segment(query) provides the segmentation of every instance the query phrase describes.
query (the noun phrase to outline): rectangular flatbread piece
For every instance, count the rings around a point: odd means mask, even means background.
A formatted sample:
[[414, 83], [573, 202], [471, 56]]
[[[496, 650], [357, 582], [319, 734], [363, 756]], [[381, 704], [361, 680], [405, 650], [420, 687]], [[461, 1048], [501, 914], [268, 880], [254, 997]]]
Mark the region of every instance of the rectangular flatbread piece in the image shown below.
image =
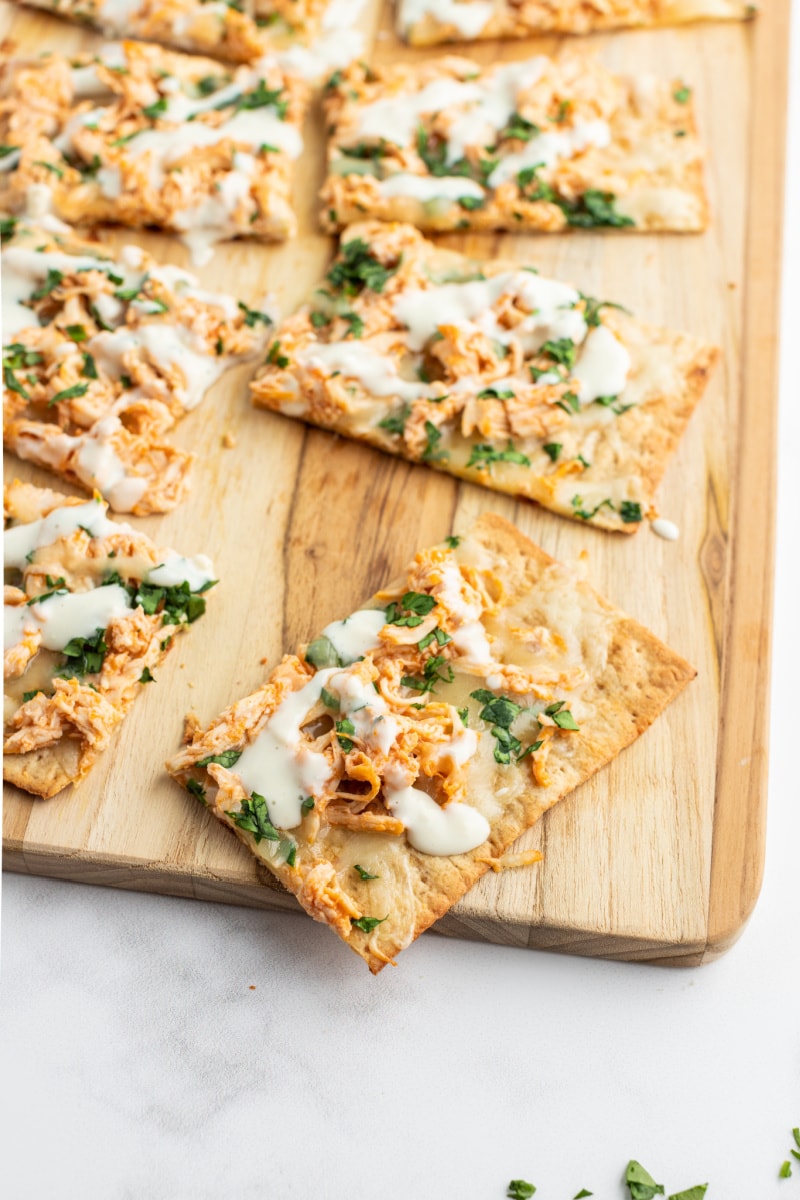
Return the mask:
[[570, 53], [553, 60], [542, 56], [484, 67], [460, 56], [377, 67], [355, 64], [333, 77], [326, 91], [326, 119], [330, 134], [327, 178], [321, 196], [323, 226], [332, 231], [368, 217], [411, 222], [426, 230], [446, 231], [459, 229], [560, 232], [571, 229], [612, 228], [628, 231], [699, 231], [707, 227], [708, 213], [701, 147], [697, 136], [691, 90], [682, 80], [671, 81], [646, 74], [614, 75], [589, 54]]
[[163, 433], [199, 404], [208, 388], [230, 367], [262, 350], [271, 317], [224, 294], [205, 291], [192, 274], [170, 265], [162, 265], [135, 245], [115, 253], [100, 243], [82, 240], [58, 221], [35, 225], [9, 218], [3, 222], [4, 445], [13, 452], [82, 487], [100, 491], [115, 510], [140, 515], [169, 510], [186, 497], [193, 456], [164, 440]]
[[313, 80], [363, 54], [363, 38], [353, 27], [362, 6], [357, 0], [307, 0], [264, 0], [255, 6], [255, 16], [237, 4], [216, 0], [17, 0], [22, 4], [45, 10], [57, 16], [96, 28], [109, 37], [135, 38], [234, 63], [254, 63], [268, 55], [276, 54], [287, 69]]
[[369, 223], [348, 228], [338, 256], [311, 302], [279, 327], [251, 388], [255, 404], [301, 419], [494, 489], [531, 499], [558, 513], [608, 529], [634, 533], [644, 518], [655, 517], [655, 491], [718, 357], [718, 350], [695, 337], [642, 323], [612, 303], [595, 300], [564, 283], [543, 278], [531, 267], [501, 260], [477, 261], [432, 244], [412, 226]]
[[137, 228], [150, 226], [180, 234], [200, 262], [207, 260], [216, 241], [233, 238], [282, 240], [296, 233], [296, 220], [291, 201], [292, 165], [302, 149], [301, 126], [309, 87], [269, 57], [252, 66], [230, 67], [210, 59], [172, 52], [148, 43], [127, 41], [102, 45], [97, 52], [70, 58], [54, 53], [40, 59], [22, 60], [6, 55], [2, 61], [0, 132], [5, 156], [0, 161], [0, 207], [13, 213], [26, 212], [31, 187], [48, 191], [53, 215], [76, 226], [110, 222]]
[[671, 25], [704, 20], [733, 20], [750, 18], [757, 12], [756, 5], [743, 0], [603, 0], [602, 4], [594, 0], [397, 0], [397, 22], [399, 35], [415, 46], [493, 38], [523, 38], [546, 33], [580, 34], [623, 27], [647, 27]]
[[[328, 924], [377, 972], [454, 904], [490, 868], [502, 868], [505, 852], [549, 807], [597, 771], [644, 731], [695, 675], [693, 668], [640, 625], [603, 599], [569, 567], [557, 563], [501, 517], [484, 514], [466, 535], [419, 553], [402, 578], [343, 621], [332, 622], [311, 644], [284, 658], [257, 692], [235, 703], [206, 729], [188, 725], [185, 746], [168, 765], [170, 772], [232, 830], [314, 918]], [[524, 851], [507, 865], [530, 863], [539, 856]]]
[[4, 779], [44, 799], [84, 779], [143, 687], [157, 681], [161, 664], [176, 634], [205, 612], [205, 592], [215, 583], [211, 561], [203, 554], [190, 559], [156, 545], [144, 534], [107, 518], [107, 506], [98, 495], [87, 501], [17, 481], [5, 487], [4, 561], [6, 573], [4, 604]]

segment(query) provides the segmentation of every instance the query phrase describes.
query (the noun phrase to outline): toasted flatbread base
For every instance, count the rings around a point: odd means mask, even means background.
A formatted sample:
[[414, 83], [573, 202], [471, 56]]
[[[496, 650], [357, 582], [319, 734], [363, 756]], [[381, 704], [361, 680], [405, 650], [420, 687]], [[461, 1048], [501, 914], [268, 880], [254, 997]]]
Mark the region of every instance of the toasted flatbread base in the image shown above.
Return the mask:
[[[528, 763], [495, 766], [490, 745], [468, 765], [466, 800], [488, 816], [492, 830], [488, 841], [469, 853], [446, 857], [421, 854], [402, 837], [381, 833], [358, 833], [322, 824], [313, 844], [313, 857], [332, 866], [338, 887], [352, 903], [354, 912], [367, 913], [383, 922], [367, 933], [353, 926], [345, 940], [375, 974], [443, 914], [490, 868], [490, 860], [503, 854], [546, 810], [607, 763], [644, 731], [697, 673], [693, 668], [646, 629], [605, 600], [588, 584], [577, 579], [502, 517], [485, 513], [460, 542], [468, 561], [491, 562], [504, 590], [494, 622], [509, 618], [515, 623], [548, 628], [584, 648], [587, 667], [602, 661], [582, 695], [593, 717], [574, 740], [566, 738], [563, 750], [556, 746], [548, 758], [549, 785], [535, 785]], [[324, 902], [310, 903], [299, 872], [276, 858], [269, 842], [258, 843], [227, 816], [224, 803], [212, 806], [213, 810], [317, 920], [326, 920]], [[268, 706], [269, 684], [262, 691], [232, 707], [221, 719], [236, 738], [257, 713]], [[204, 735], [196, 733], [186, 750], [167, 767], [185, 785], [198, 761], [208, 750], [199, 748]], [[378, 877], [363, 882], [353, 868], [357, 863]], [[298, 840], [298, 862], [303, 852], [302, 834]], [[474, 676], [464, 687], [476, 686]]]
[[[638, 402], [618, 415], [592, 403], [549, 440], [564, 444], [559, 461], [553, 462], [543, 448], [548, 439], [518, 437], [512, 430], [495, 441], [501, 451], [512, 437], [514, 447], [530, 458], [530, 466], [511, 461], [482, 466], [467, 466], [474, 446], [494, 440], [476, 429], [468, 439], [460, 434], [460, 415], [441, 426], [448, 457], [423, 456], [416, 444], [379, 426], [379, 420], [396, 411], [398, 402], [394, 396], [371, 397], [366, 387], [358, 388], [375, 411], [368, 419], [358, 396], [353, 405], [337, 386], [347, 377], [346, 369], [324, 376], [303, 358], [325, 343], [326, 332], [313, 327], [306, 309], [288, 319], [276, 333], [282, 364], [268, 358], [251, 385], [254, 404], [302, 419], [388, 452], [501, 492], [532, 500], [555, 512], [609, 530], [632, 534], [642, 522], [621, 517], [621, 502], [638, 504], [642, 519], [654, 510], [657, 489], [694, 409], [701, 398], [720, 355], [719, 349], [690, 335], [650, 325], [610, 306], [602, 309], [602, 321], [627, 349], [631, 357], [630, 386], [618, 395], [622, 407], [630, 399]], [[426, 241], [410, 226], [367, 223], [351, 227], [342, 242], [362, 241], [383, 263], [400, 256], [399, 272], [421, 265], [430, 278], [468, 277], [480, 267], [487, 277], [520, 269], [521, 263], [498, 260], [479, 263]], [[364, 292], [347, 301], [364, 321], [364, 334], [355, 341], [343, 330], [342, 346], [370, 349], [370, 309], [385, 312], [386, 301], [399, 295], [390, 279], [382, 294]], [[476, 393], [493, 383], [490, 372], [485, 378], [475, 377]], [[386, 334], [377, 332], [374, 343], [377, 353], [383, 353]], [[397, 333], [399, 354], [405, 334]], [[454, 386], [448, 377], [442, 387]]]
[[399, 34], [412, 44], [420, 46], [496, 38], [523, 38], [545, 33], [581, 34], [614, 28], [663, 26], [706, 20], [742, 20], [755, 15], [756, 7], [742, 0], [614, 0], [601, 6], [582, 0], [528, 0], [521, 5], [499, 0], [461, 0], [453, 6], [450, 21], [436, 15], [437, 4], [432, 0], [428, 8], [417, 0], [397, 0]]
[[[528, 178], [536, 163], [525, 158], [526, 168], [489, 183], [495, 172], [482, 173], [488, 155], [495, 165], [538, 143], [530, 132], [503, 142], [502, 130], [491, 135], [502, 139], [498, 146], [485, 145], [487, 133], [476, 143], [466, 142], [464, 109], [457, 125], [462, 166], [432, 165], [428, 158], [448, 142], [450, 114], [458, 112], [458, 101], [418, 115], [415, 130], [408, 139], [388, 126], [378, 145], [373, 132], [363, 134], [364, 113], [375, 103], [388, 100], [395, 106], [431, 87], [474, 82], [478, 87], [493, 88], [501, 73], [521, 65], [505, 63], [483, 68], [471, 60], [453, 56], [421, 62], [372, 67], [352, 63], [325, 92], [326, 122], [330, 131], [328, 176], [321, 192], [320, 220], [325, 229], [334, 232], [368, 217], [388, 221], [407, 221], [426, 231], [483, 230], [562, 232], [590, 228], [623, 233], [656, 231], [697, 232], [706, 228], [710, 216], [691, 90], [683, 80], [658, 79], [650, 75], [611, 74], [592, 53], [569, 52], [550, 60], [544, 79], [517, 90], [516, 105], [537, 128], [569, 130], [558, 124], [560, 111], [571, 113], [588, 128], [600, 113], [609, 139], [560, 153], [548, 167], [540, 162], [535, 179]], [[599, 213], [594, 203], [600, 196], [611, 200], [615, 215]], [[428, 148], [420, 153], [420, 129]], [[368, 152], [377, 146], [373, 163]], [[484, 127], [477, 121], [476, 138]], [[349, 150], [360, 160], [354, 165]], [[593, 201], [584, 212], [586, 197]]]

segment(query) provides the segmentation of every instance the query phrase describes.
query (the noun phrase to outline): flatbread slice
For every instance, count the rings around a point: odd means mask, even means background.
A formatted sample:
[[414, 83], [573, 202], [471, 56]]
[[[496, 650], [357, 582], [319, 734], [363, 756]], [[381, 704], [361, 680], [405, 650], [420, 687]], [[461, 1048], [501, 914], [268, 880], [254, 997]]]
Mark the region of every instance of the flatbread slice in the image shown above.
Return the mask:
[[594, 0], [397, 0], [397, 22], [399, 35], [415, 46], [493, 38], [522, 38], [545, 33], [581, 34], [613, 28], [664, 26], [704, 20], [726, 20], [747, 19], [756, 14], [757, 6], [744, 0], [604, 0], [601, 4]]
[[2, 99], [0, 103], [0, 134], [4, 150], [0, 207], [14, 213], [25, 211], [32, 187], [47, 193], [55, 217], [79, 226], [110, 222], [138, 228], [150, 226], [181, 234], [199, 261], [207, 260], [216, 241], [240, 237], [282, 241], [297, 230], [291, 199], [292, 163], [302, 150], [301, 124], [309, 88], [300, 78], [286, 72], [275, 59], [262, 59], [257, 65], [227, 68], [211, 59], [176, 53], [148, 43], [127, 41], [102, 45], [97, 53], [69, 58], [56, 54], [30, 61], [6, 57], [2, 61]]
[[267, 313], [250, 308], [227, 295], [203, 290], [194, 276], [174, 266], [160, 264], [135, 245], [114, 254], [103, 244], [82, 240], [61, 223], [34, 224], [8, 219], [3, 222], [3, 294], [4, 444], [21, 458], [37, 463], [76, 485], [100, 491], [115, 510], [141, 515], [170, 510], [186, 496], [193, 456], [164, 440], [164, 433], [202, 400], [206, 391], [228, 368], [262, 350], [271, 319]]
[[707, 227], [708, 207], [691, 90], [681, 79], [671, 81], [644, 74], [613, 75], [590, 54], [570, 53], [553, 60], [542, 56], [483, 68], [469, 59], [454, 57], [376, 67], [354, 64], [333, 78], [326, 92], [326, 120], [330, 130], [328, 176], [321, 194], [323, 227], [334, 231], [366, 217], [409, 221], [427, 231], [459, 229], [560, 232], [573, 229], [610, 228], [627, 231], [670, 230], [694, 233]]
[[4, 779], [44, 799], [84, 779], [142, 688], [157, 681], [159, 668], [176, 635], [205, 611], [204, 593], [215, 583], [212, 562], [202, 554], [190, 559], [158, 546], [141, 532], [107, 519], [107, 506], [98, 495], [87, 501], [17, 481], [4, 490], [4, 559], [6, 570], [4, 614]]
[[190, 728], [186, 747], [167, 765], [170, 772], [232, 830], [314, 918], [328, 924], [377, 972], [454, 904], [549, 807], [585, 780], [642, 733], [695, 675], [694, 669], [647, 630], [602, 598], [569, 567], [557, 563], [501, 517], [485, 514], [466, 534], [419, 553], [402, 578], [344, 621], [331, 623], [314, 642], [283, 659], [256, 693], [234, 704], [206, 729]]
[[108, 36], [140, 39], [234, 63], [254, 63], [266, 56], [275, 53], [286, 68], [313, 80], [363, 54], [364, 37], [353, 28], [364, 0], [260, 0], [252, 14], [241, 6], [219, 0], [17, 0], [57, 16], [97, 28]]
[[540, 277], [534, 267], [500, 260], [477, 261], [434, 245], [411, 226], [368, 223], [348, 229], [337, 257], [311, 304], [281, 324], [251, 387], [254, 404], [305, 420], [493, 489], [537, 501], [553, 511], [607, 529], [634, 533], [646, 517], [655, 517], [655, 492], [720, 352], [693, 336], [644, 324], [614, 304], [593, 299], [566, 284]]

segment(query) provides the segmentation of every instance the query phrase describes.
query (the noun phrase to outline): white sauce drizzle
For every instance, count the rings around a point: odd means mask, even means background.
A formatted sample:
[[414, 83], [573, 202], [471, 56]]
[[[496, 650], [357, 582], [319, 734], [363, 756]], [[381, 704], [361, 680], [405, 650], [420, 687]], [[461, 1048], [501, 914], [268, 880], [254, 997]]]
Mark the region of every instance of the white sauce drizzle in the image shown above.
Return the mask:
[[319, 670], [301, 689], [286, 696], [255, 740], [246, 747], [235, 766], [235, 771], [250, 794], [255, 792], [265, 797], [271, 822], [276, 828], [289, 829], [297, 827], [303, 820], [302, 803], [307, 796], [319, 796], [332, 777], [325, 755], [311, 749], [304, 740], [301, 726], [307, 714], [320, 697], [321, 690], [337, 672], [337, 668]]
[[606, 121], [596, 120], [587, 122], [578, 120], [572, 128], [544, 133], [532, 137], [521, 151], [503, 157], [488, 179], [489, 186], [494, 189], [518, 174], [523, 169], [539, 166], [551, 167], [561, 159], [570, 158], [592, 146], [604, 148], [610, 144], [611, 138], [610, 128]]
[[92, 500], [82, 504], [55, 508], [44, 518], [5, 529], [3, 538], [5, 566], [24, 570], [28, 555], [35, 550], [52, 544], [60, 538], [67, 536], [80, 527], [89, 531], [92, 537], [103, 537], [116, 532], [133, 532], [130, 526], [119, 524], [108, 520], [106, 516], [106, 505], [100, 500]]
[[42, 631], [42, 647], [59, 652], [74, 638], [91, 637], [98, 628], [107, 628], [110, 620], [130, 614], [131, 602], [125, 589], [115, 584], [83, 592], [58, 594], [24, 608], [28, 615], [24, 620], [16, 615], [17, 610], [4, 605], [4, 642], [10, 634], [15, 635], [11, 645], [19, 641], [24, 632], [38, 629]]
[[381, 609], [359, 610], [343, 620], [331, 623], [321, 632], [330, 641], [343, 664], [347, 665], [371, 651], [378, 648], [380, 644], [379, 634], [386, 622], [385, 612]]
[[356, 343], [342, 342], [312, 344], [299, 352], [297, 358], [301, 364], [319, 368], [330, 374], [337, 371], [360, 382], [372, 396], [395, 396], [405, 400], [413, 400], [432, 394], [429, 385], [407, 381], [400, 378], [395, 360], [378, 354], [367, 347]]
[[651, 530], [660, 537], [671, 542], [679, 539], [680, 533], [679, 527], [675, 523], [665, 518], [659, 517], [651, 521]]
[[454, 801], [442, 807], [426, 793], [409, 785], [400, 771], [388, 772], [383, 791], [388, 810], [404, 824], [408, 842], [423, 854], [447, 856], [465, 853], [482, 844], [490, 834], [490, 825], [484, 816], [471, 806]]
[[167, 557], [163, 563], [149, 571], [147, 578], [149, 583], [165, 587], [179, 586], [186, 581], [192, 592], [198, 592], [206, 585], [214, 580], [214, 569], [211, 559], [202, 554], [189, 558], [175, 554]]
[[155, 365], [167, 371], [178, 370], [185, 380], [185, 388], [171, 387], [171, 392], [182, 404], [187, 411], [194, 409], [201, 401], [206, 391], [220, 376], [229, 365], [226, 356], [210, 356], [198, 339], [194, 347], [195, 336], [191, 329], [159, 320], [141, 325], [135, 330], [121, 328], [113, 332], [102, 331], [89, 340], [86, 347], [94, 356], [99, 366], [113, 378], [119, 378], [124, 371], [123, 356], [130, 351], [141, 349]]
[[457, 200], [463, 197], [483, 200], [485, 193], [483, 188], [473, 181], [459, 176], [430, 177], [400, 172], [376, 183], [381, 196], [390, 198], [408, 196], [425, 203], [438, 199]]
[[407, 35], [413, 26], [430, 16], [440, 23], [453, 26], [465, 39], [473, 39], [478, 35], [493, 15], [495, 4], [490, 0], [435, 0], [401, 0], [398, 18], [399, 29], [403, 35]]
[[24, 329], [39, 326], [40, 322], [35, 313], [23, 304], [46, 278], [49, 270], [57, 270], [65, 274], [72, 273], [81, 268], [94, 268], [122, 275], [125, 281], [120, 287], [131, 285], [124, 270], [118, 267], [114, 262], [83, 255], [72, 255], [56, 252], [40, 252], [13, 245], [3, 251], [2, 325], [4, 341], [8, 341], [11, 336]]
[[572, 372], [575, 379], [579, 382], [578, 397], [582, 405], [587, 405], [602, 396], [615, 396], [620, 394], [625, 387], [631, 364], [630, 356], [626, 348], [605, 325], [598, 325], [589, 332]]

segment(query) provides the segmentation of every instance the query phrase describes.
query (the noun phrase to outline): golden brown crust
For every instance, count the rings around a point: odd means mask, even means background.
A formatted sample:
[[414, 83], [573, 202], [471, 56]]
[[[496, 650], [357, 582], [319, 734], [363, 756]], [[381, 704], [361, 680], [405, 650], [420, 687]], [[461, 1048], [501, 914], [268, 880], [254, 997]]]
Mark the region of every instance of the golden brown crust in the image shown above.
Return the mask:
[[[292, 833], [297, 843], [297, 862], [290, 865], [268, 840], [259, 843], [234, 820], [242, 789], [233, 770], [214, 765], [198, 772], [198, 762], [232, 747], [249, 744], [280, 703], [292, 672], [304, 669], [298, 659], [287, 658], [261, 691], [231, 707], [207, 731], [192, 730], [188, 745], [167, 767], [184, 786], [192, 779], [204, 787], [219, 785], [218, 797], [207, 800], [215, 815], [230, 827], [315, 918], [331, 925], [376, 973], [457, 901], [542, 813], [607, 763], [644, 731], [695, 675], [693, 668], [648, 631], [562, 567], [502, 517], [485, 513], [461, 540], [458, 559], [467, 575], [482, 574], [496, 596], [485, 626], [499, 636], [503, 628], [568, 647], [574, 668], [587, 677], [581, 696], [583, 718], [575, 735], [553, 728], [543, 784], [527, 762], [495, 767], [490, 744], [470, 764], [465, 799], [487, 813], [491, 831], [487, 840], [470, 852], [448, 856], [421, 853], [403, 838], [384, 834], [356, 834], [328, 825], [324, 816]], [[406, 586], [415, 586], [424, 561], [448, 561], [454, 552], [435, 549], [421, 553], [400, 588], [379, 593], [368, 605], [383, 605]], [[352, 922], [366, 914], [380, 923], [364, 931]], [[377, 878], [364, 880], [353, 864], [368, 868]], [[506, 656], [507, 679], [517, 670]], [[492, 737], [485, 731], [479, 736], [492, 744]]]
[[[330, 130], [329, 173], [321, 195], [321, 223], [332, 232], [368, 217], [410, 222], [425, 230], [489, 230], [562, 232], [574, 229], [603, 227], [626, 232], [666, 230], [695, 233], [708, 225], [708, 203], [691, 90], [682, 80], [663, 80], [647, 75], [615, 75], [603, 67], [593, 54], [571, 52], [554, 59], [539, 58], [481, 68], [460, 56], [373, 68], [353, 63], [326, 93], [326, 119]], [[487, 125], [481, 112], [468, 125], [464, 105], [476, 103], [469, 87], [503, 96], [512, 78], [516, 107], [504, 126]], [[407, 122], [402, 115], [420, 94], [431, 95], [432, 111], [417, 111]], [[392, 110], [376, 122], [369, 118], [381, 100], [391, 100]], [[446, 88], [454, 84], [466, 85], [460, 97]]]
[[[437, 18], [432, 11], [412, 19], [402, 0], [398, 0], [398, 30], [413, 45], [432, 45], [441, 43], [494, 38], [523, 38], [542, 33], [583, 34], [600, 30], [629, 27], [652, 27], [706, 20], [725, 20], [748, 19], [756, 13], [756, 6], [741, 0], [612, 0], [599, 4], [589, 0], [494, 0], [488, 18], [476, 28], [459, 28], [455, 23]], [[486, 8], [481, 0], [467, 0], [463, 5], [465, 12], [474, 7]]]
[[[628, 381], [618, 396], [572, 410], [568, 400], [576, 385], [565, 376], [553, 384], [532, 384], [527, 372], [554, 365], [524, 346], [524, 333], [511, 343], [510, 353], [465, 321], [450, 327], [443, 300], [438, 337], [409, 358], [412, 335], [394, 307], [407, 294], [430, 295], [438, 280], [490, 280], [507, 272], [519, 278], [520, 262], [478, 262], [434, 245], [410, 226], [372, 222], [350, 227], [342, 241], [342, 252], [323, 284], [333, 313], [344, 303], [351, 312], [350, 320], [318, 312], [320, 290], [315, 293], [314, 310], [302, 309], [275, 331], [279, 352], [271, 353], [251, 384], [254, 403], [310, 422], [400, 456], [499, 491], [533, 500], [553, 511], [610, 530], [632, 534], [654, 509], [659, 481], [719, 358], [719, 351], [696, 337], [647, 324], [607, 303], [592, 317], [620, 342], [630, 357]], [[374, 261], [389, 273], [379, 290], [336, 298], [330, 280], [353, 242], [368, 247]], [[426, 395], [402, 401], [387, 387], [379, 395], [370, 390], [370, 368], [362, 378], [354, 372], [372, 355], [404, 362], [406, 382], [416, 371], [435, 372]], [[524, 326], [525, 311], [501, 298], [490, 310], [511, 332]], [[474, 459], [487, 443], [501, 455], [511, 447], [528, 461]], [[346, 359], [331, 361], [325, 357], [330, 346], [341, 347]], [[431, 454], [431, 425], [442, 435]]]
[[[147, 586], [152, 571], [160, 564], [176, 561], [175, 553], [129, 527], [108, 522], [99, 496], [91, 503], [16, 480], [4, 487], [5, 526], [15, 530], [45, 518], [56, 510], [82, 507], [72, 520], [90, 523], [94, 533], [81, 524], [48, 529], [52, 541], [37, 535], [24, 544], [32, 547], [23, 561], [19, 547], [5, 566], [18, 575], [19, 586], [6, 586], [6, 615], [13, 619], [19, 611], [30, 612], [35, 622], [32, 639], [24, 625], [20, 644], [10, 646], [5, 655], [4, 779], [33, 794], [48, 798], [86, 776], [143, 687], [154, 682], [177, 632], [193, 619], [204, 606], [151, 583]], [[103, 630], [100, 646], [91, 641], [92, 661], [74, 646], [69, 656], [43, 646], [42, 628], [48, 627], [44, 604], [55, 593], [70, 593], [69, 601], [113, 583], [120, 595], [108, 620], [97, 618]], [[207, 570], [211, 562], [198, 559], [190, 570]], [[166, 609], [167, 595], [178, 608]]]

